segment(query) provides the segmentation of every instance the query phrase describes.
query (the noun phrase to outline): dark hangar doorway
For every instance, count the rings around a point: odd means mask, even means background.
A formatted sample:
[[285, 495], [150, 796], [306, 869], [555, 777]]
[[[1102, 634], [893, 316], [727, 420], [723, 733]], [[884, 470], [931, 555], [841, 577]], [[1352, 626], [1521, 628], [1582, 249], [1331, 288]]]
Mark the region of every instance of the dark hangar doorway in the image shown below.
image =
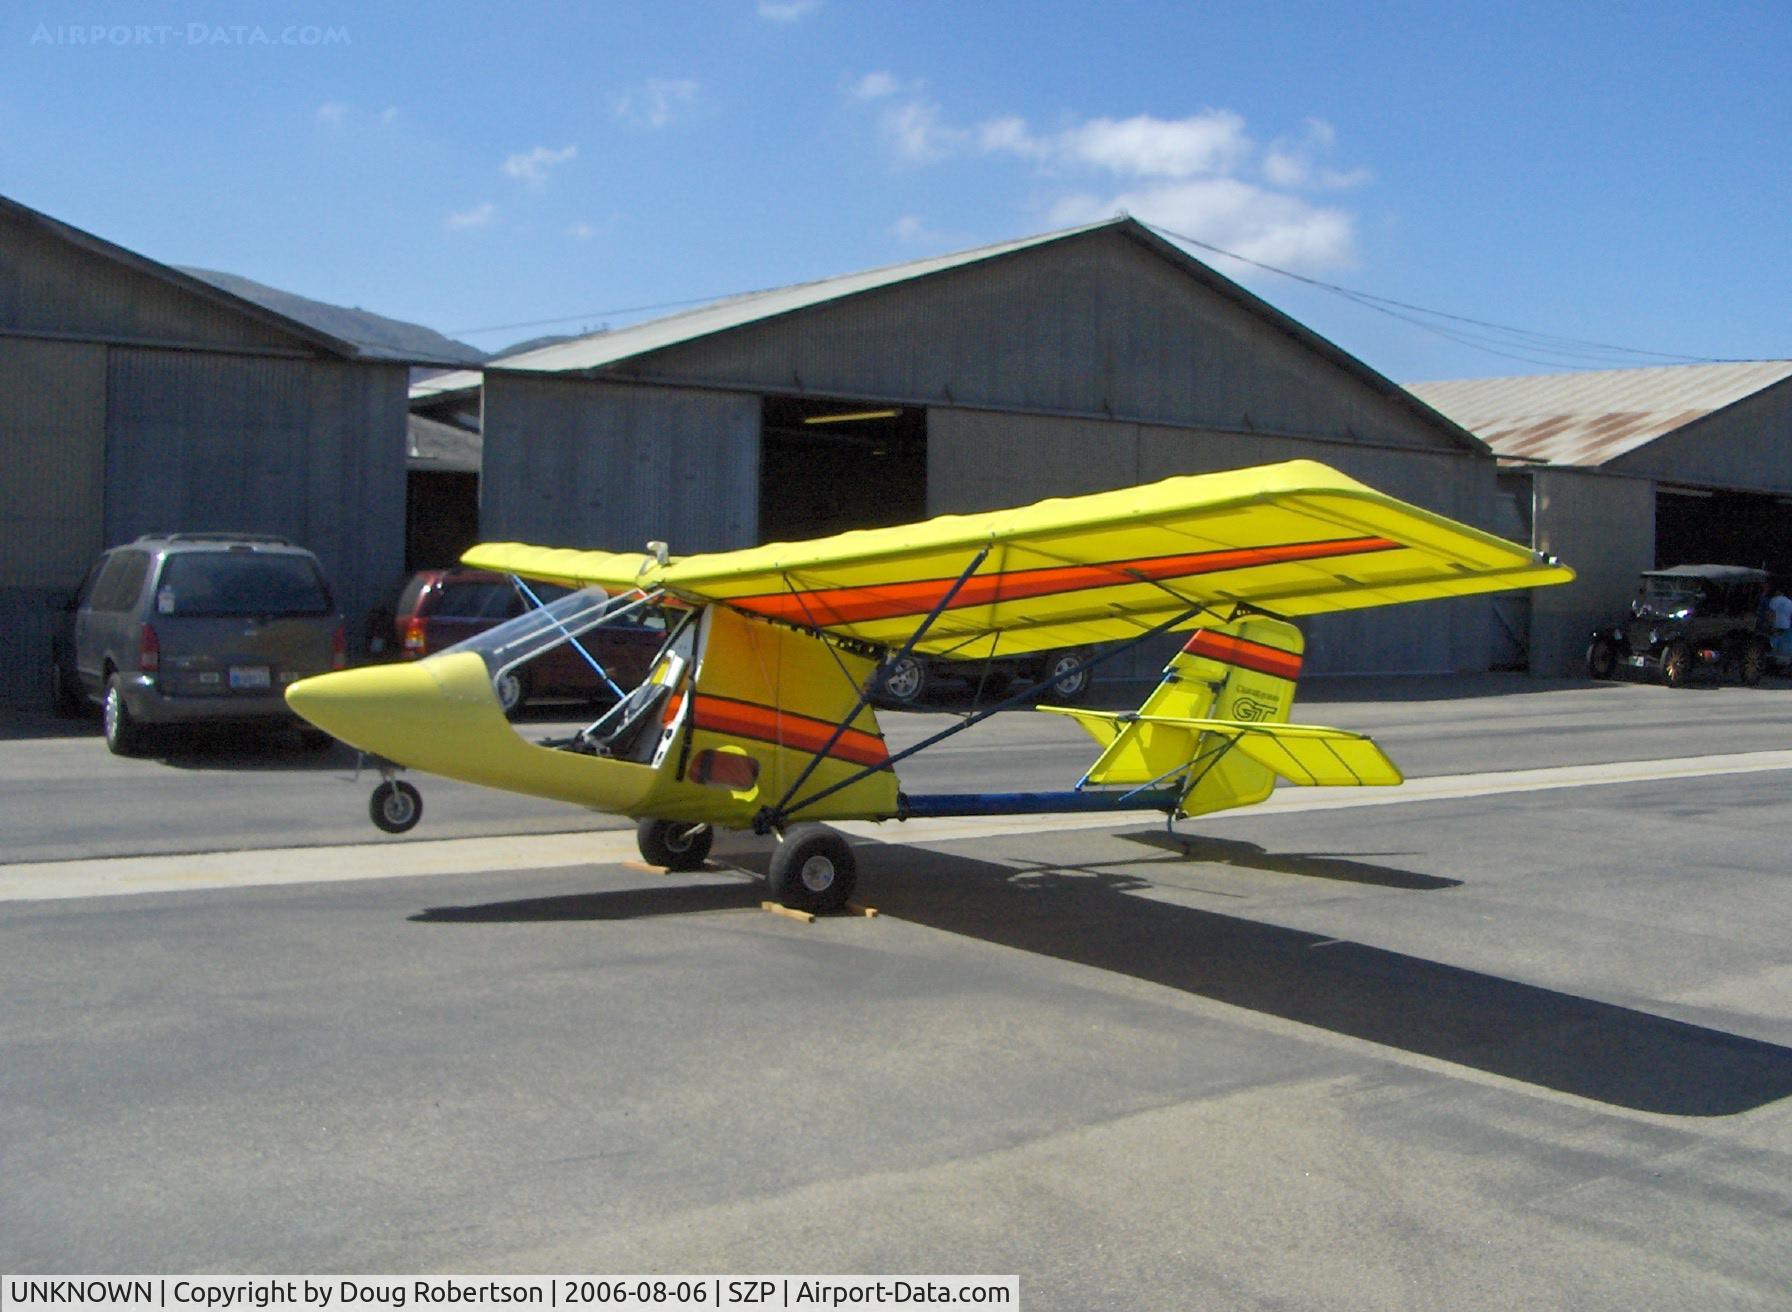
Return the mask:
[[759, 502], [760, 541], [793, 541], [855, 529], [889, 526], [923, 519], [927, 512], [927, 441], [925, 408], [864, 401], [768, 396], [762, 406]]
[[1656, 568], [1665, 568], [1683, 564], [1725, 564], [1761, 568], [1792, 580], [1792, 499], [1770, 494], [1664, 486], [1658, 489], [1656, 501]]

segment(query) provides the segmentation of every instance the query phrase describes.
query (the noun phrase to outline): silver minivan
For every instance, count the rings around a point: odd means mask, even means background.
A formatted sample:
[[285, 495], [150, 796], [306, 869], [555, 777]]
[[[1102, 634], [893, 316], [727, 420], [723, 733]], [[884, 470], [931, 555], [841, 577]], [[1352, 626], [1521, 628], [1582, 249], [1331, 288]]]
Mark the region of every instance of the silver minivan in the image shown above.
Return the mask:
[[[284, 538], [251, 534], [177, 533], [146, 536], [101, 554], [72, 601], [53, 657], [58, 708], [73, 711], [97, 702], [102, 708], [106, 742], [112, 751], [125, 756], [146, 751], [166, 728], [203, 723], [299, 724], [284, 702], [284, 690], [293, 681], [346, 664], [346, 629], [317, 557]], [[313, 729], [300, 730], [308, 744], [322, 746], [330, 740]]]

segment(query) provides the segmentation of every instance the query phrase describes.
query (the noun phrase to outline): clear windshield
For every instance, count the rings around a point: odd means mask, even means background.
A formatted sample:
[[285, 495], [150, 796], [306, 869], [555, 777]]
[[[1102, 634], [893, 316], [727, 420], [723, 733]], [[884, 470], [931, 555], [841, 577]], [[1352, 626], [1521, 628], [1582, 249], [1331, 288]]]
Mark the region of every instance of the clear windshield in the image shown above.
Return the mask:
[[1683, 618], [1698, 604], [1703, 594], [1699, 584], [1683, 579], [1654, 576], [1645, 576], [1640, 583], [1636, 597], [1632, 604], [1632, 612], [1639, 617], [1665, 619]]
[[613, 597], [598, 588], [588, 588], [562, 597], [541, 608], [531, 610], [443, 650], [446, 652], [475, 651], [484, 659], [494, 678], [508, 669], [525, 662], [606, 622], [613, 622], [646, 609], [663, 595], [631, 593]]

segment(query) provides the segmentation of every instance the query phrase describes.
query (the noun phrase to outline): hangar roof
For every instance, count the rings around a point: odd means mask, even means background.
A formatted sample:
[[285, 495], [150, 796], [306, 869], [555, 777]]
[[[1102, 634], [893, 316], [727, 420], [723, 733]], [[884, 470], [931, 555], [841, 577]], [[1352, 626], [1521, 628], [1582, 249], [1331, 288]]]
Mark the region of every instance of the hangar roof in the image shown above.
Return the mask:
[[479, 433], [413, 413], [407, 417], [407, 467], [412, 470], [478, 473], [481, 464], [482, 439]]
[[208, 281], [105, 240], [1, 195], [0, 212], [62, 243], [118, 266], [175, 288], [195, 298], [247, 318], [315, 350], [347, 360], [388, 363], [432, 363], [428, 357], [419, 352], [350, 339], [236, 293]]
[[1792, 377], [1792, 361], [1762, 361], [1420, 383], [1409, 386], [1414, 395], [1478, 436], [1500, 456], [1565, 465], [1598, 467], [1640, 448], [1662, 436]]
[[[1359, 379], [1381, 395], [1448, 431], [1458, 444], [1484, 454], [1487, 448], [1470, 432], [1356, 358], [1132, 218], [1120, 217], [1078, 227], [786, 287], [742, 294], [670, 316], [570, 340], [489, 362], [487, 370], [576, 374], [593, 373], [652, 352], [846, 298], [1103, 231], [1115, 232], [1140, 243], [1216, 294], [1234, 302]], [[435, 376], [412, 386], [413, 402], [478, 389], [483, 377], [481, 370], [463, 369]]]

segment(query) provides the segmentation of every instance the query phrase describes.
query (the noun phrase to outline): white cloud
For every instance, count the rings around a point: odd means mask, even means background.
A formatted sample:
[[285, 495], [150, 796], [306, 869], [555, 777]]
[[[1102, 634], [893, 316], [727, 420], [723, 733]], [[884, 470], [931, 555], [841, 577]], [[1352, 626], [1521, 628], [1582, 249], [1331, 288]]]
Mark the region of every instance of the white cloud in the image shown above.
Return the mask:
[[818, 10], [821, 6], [821, 0], [759, 0], [757, 10], [759, 17], [769, 21], [787, 23], [795, 22]]
[[496, 220], [498, 212], [494, 203], [487, 201], [479, 204], [468, 210], [449, 214], [445, 220], [445, 225], [448, 229], [456, 231], [468, 231], [486, 228], [492, 225]]
[[1237, 167], [1252, 149], [1242, 118], [1230, 111], [1211, 111], [1171, 121], [1142, 114], [1125, 120], [1095, 119], [1066, 131], [1057, 139], [1053, 153], [1064, 159], [1101, 168], [1116, 174], [1140, 177], [1186, 178], [1204, 174], [1226, 173]]
[[1335, 146], [1336, 132], [1332, 125], [1320, 119], [1309, 118], [1304, 125], [1302, 133], [1297, 138], [1282, 138], [1271, 144], [1263, 162], [1263, 175], [1273, 186], [1294, 190], [1341, 190], [1361, 185], [1372, 177], [1367, 169], [1337, 170], [1324, 165], [1320, 160]]
[[1110, 197], [1082, 194], [1062, 198], [1052, 210], [1053, 221], [1062, 224], [1093, 222], [1124, 213], [1173, 234], [1185, 235], [1255, 261], [1283, 268], [1309, 270], [1348, 267], [1356, 263], [1354, 217], [1340, 209], [1316, 206], [1301, 197], [1275, 192], [1237, 178], [1205, 178], [1156, 184]]
[[941, 106], [924, 100], [912, 100], [892, 108], [883, 116], [882, 127], [898, 156], [907, 162], [917, 164], [932, 163], [959, 152], [972, 138], [970, 133], [943, 123]]
[[901, 84], [893, 75], [886, 71], [873, 71], [847, 83], [847, 94], [855, 100], [867, 101], [885, 98], [896, 94], [901, 88]]
[[[1300, 193], [1339, 190], [1366, 182], [1368, 170], [1340, 170], [1325, 162], [1336, 146], [1336, 130], [1322, 119], [1308, 119], [1299, 133], [1262, 148], [1252, 139], [1243, 116], [1226, 109], [1208, 109], [1175, 119], [1141, 113], [1125, 119], [1096, 117], [1040, 132], [1018, 115], [997, 116], [966, 129], [950, 122], [941, 106], [923, 95], [920, 83], [904, 86], [891, 74], [869, 75], [847, 89], [856, 100], [883, 99], [879, 124], [896, 158], [909, 165], [928, 165], [950, 158], [1017, 159], [1028, 164], [1059, 193], [1046, 202], [1058, 224], [1080, 224], [1127, 213], [1148, 223], [1277, 267], [1310, 270], [1350, 267], [1356, 260], [1356, 223], [1349, 210], [1317, 204]], [[890, 230], [900, 241], [920, 240], [925, 228], [916, 219], [904, 218]], [[1127, 179], [1132, 185], [1118, 193], [1104, 189], [1101, 177]]]
[[578, 220], [567, 229], [567, 235], [580, 240], [591, 240], [596, 234], [596, 228], [588, 222]]
[[395, 125], [399, 119], [400, 111], [396, 106], [388, 106], [379, 116], [379, 121], [382, 126], [389, 127]]
[[512, 178], [538, 186], [545, 185], [550, 171], [576, 157], [577, 145], [569, 145], [557, 150], [538, 145], [529, 151], [508, 156], [502, 166], [502, 171]]
[[316, 111], [315, 116], [317, 122], [327, 127], [338, 128], [345, 124], [351, 112], [351, 106], [346, 103], [332, 100], [322, 103]]
[[651, 79], [640, 89], [620, 94], [614, 100], [614, 113], [617, 118], [643, 126], [657, 129], [666, 127], [695, 104], [700, 85], [695, 81], [687, 79]]

